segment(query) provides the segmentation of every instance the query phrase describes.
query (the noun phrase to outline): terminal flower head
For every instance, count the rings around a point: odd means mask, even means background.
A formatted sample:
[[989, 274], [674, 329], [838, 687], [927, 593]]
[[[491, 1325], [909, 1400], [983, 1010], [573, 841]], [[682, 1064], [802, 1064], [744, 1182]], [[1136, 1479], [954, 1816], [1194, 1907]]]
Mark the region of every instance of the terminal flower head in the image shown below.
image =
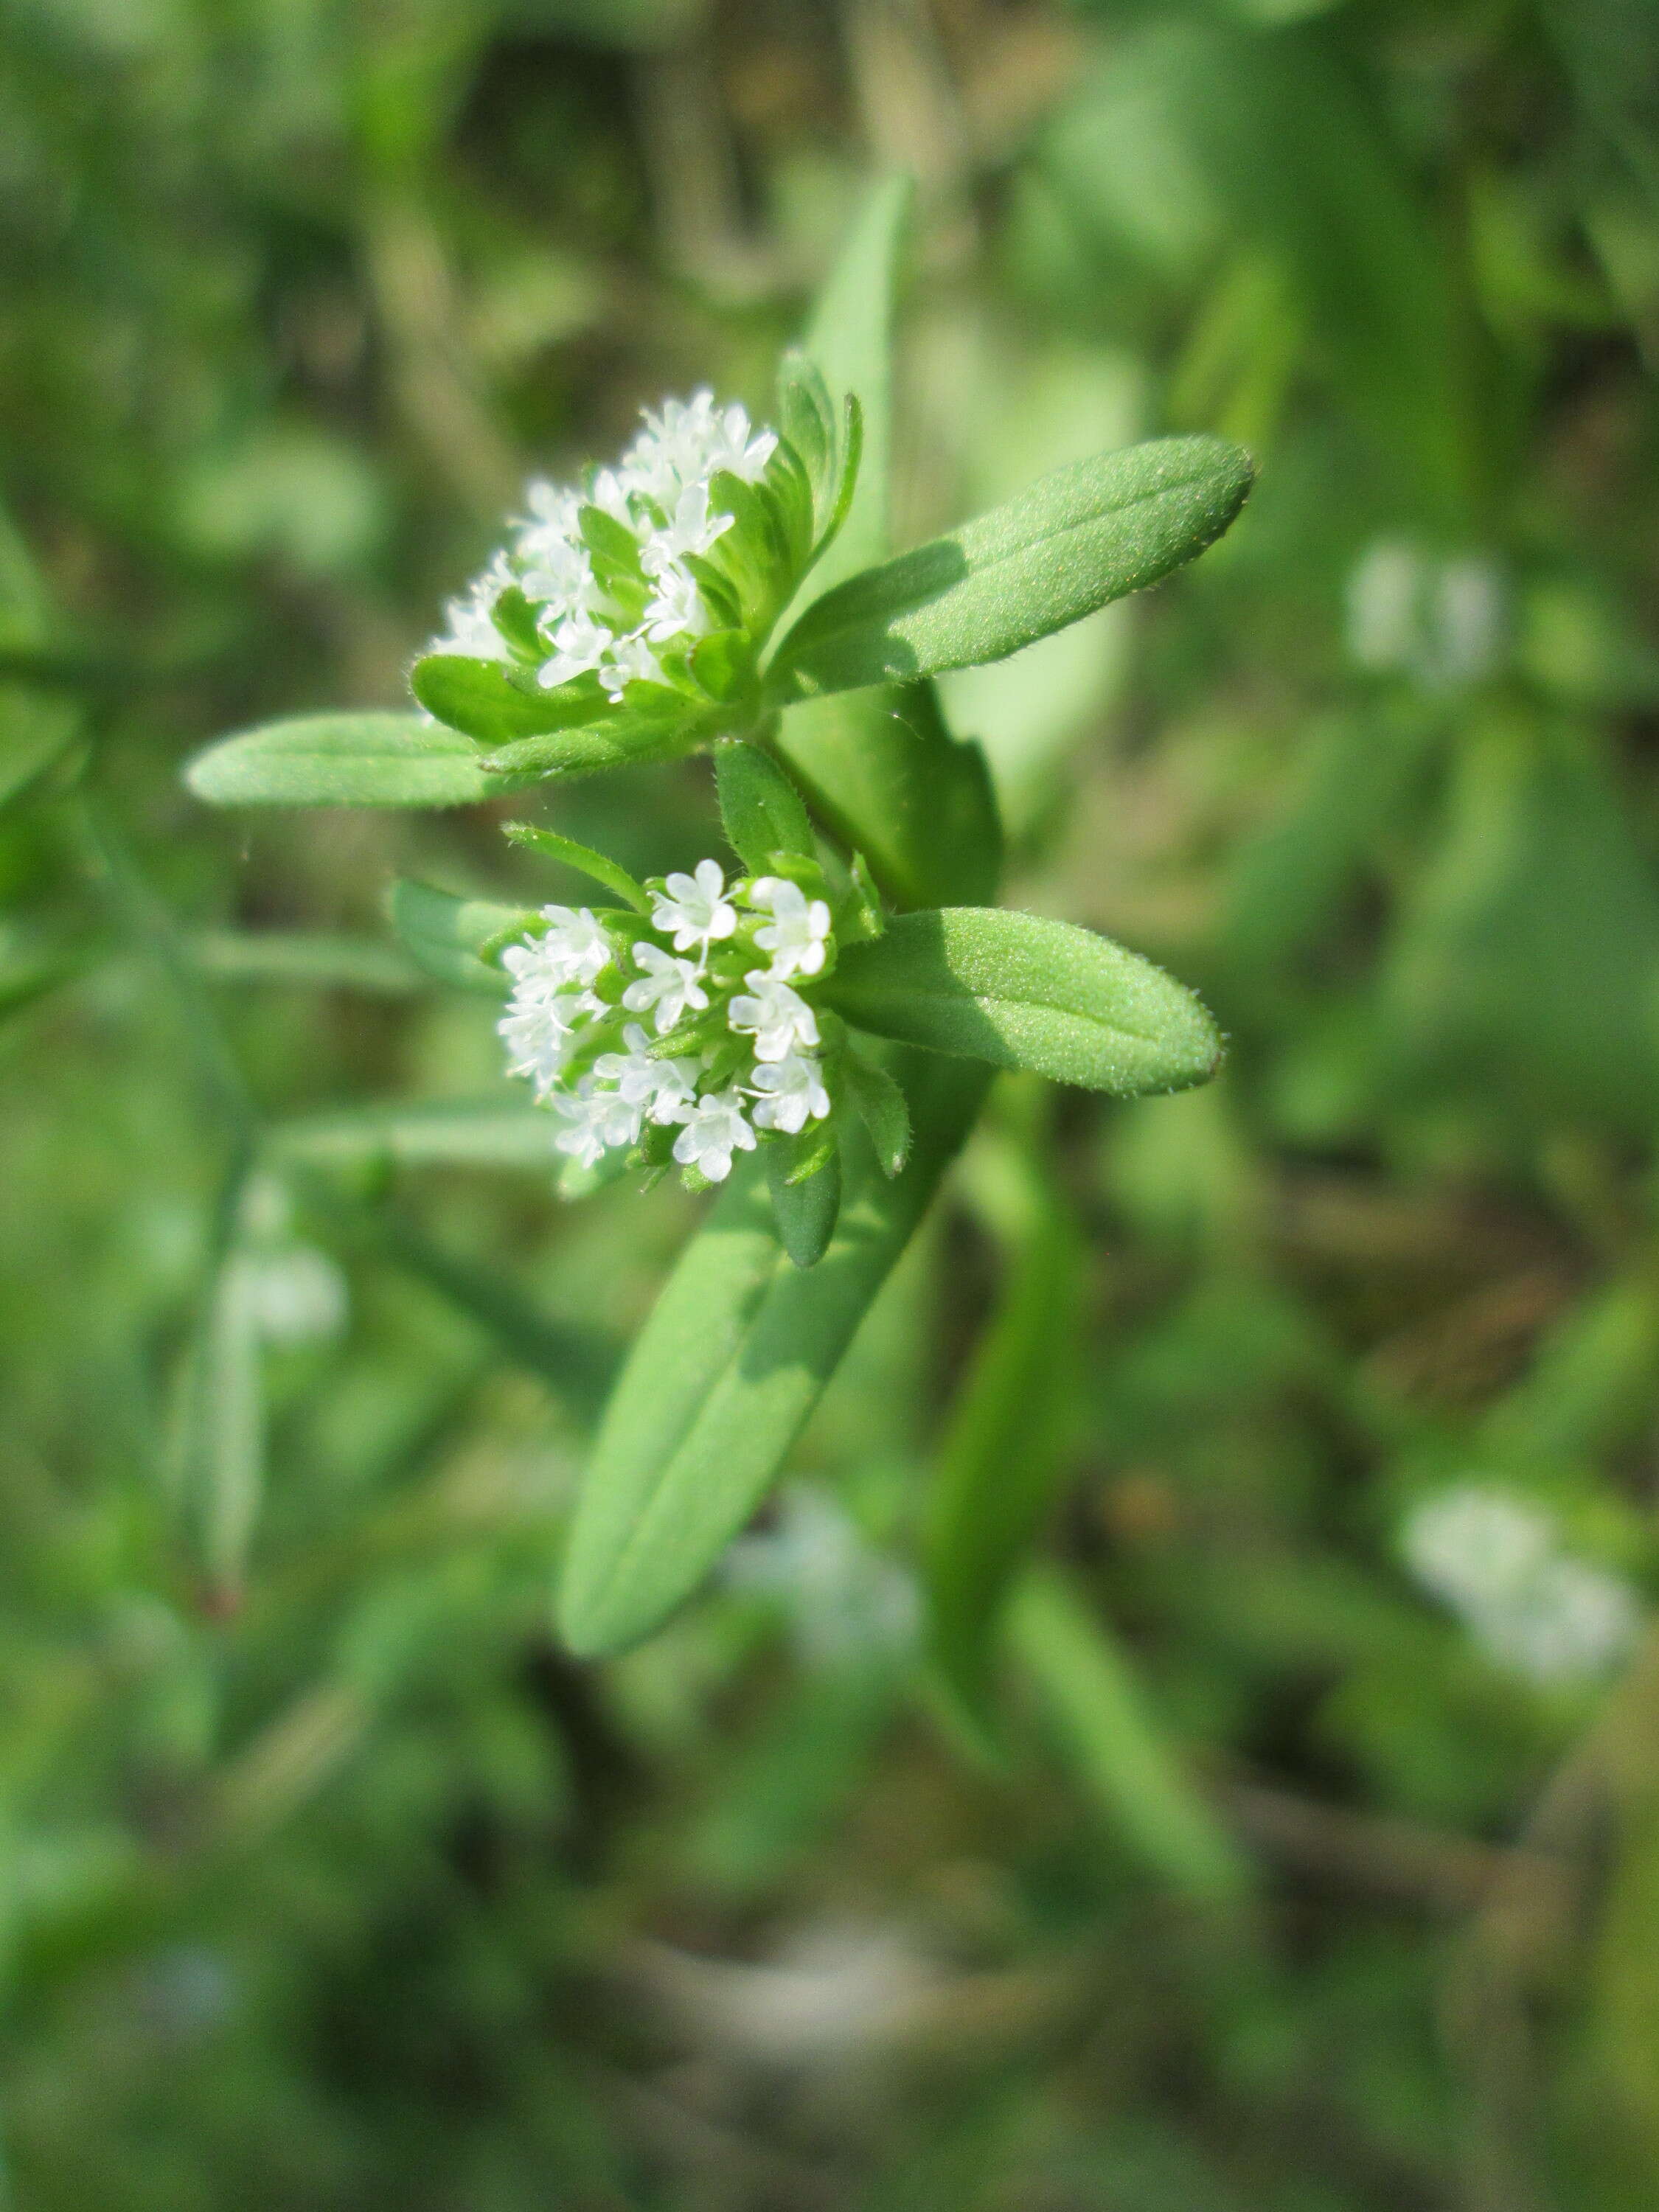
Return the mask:
[[[540, 910], [537, 928], [499, 953], [514, 988], [499, 1025], [510, 1073], [526, 1079], [559, 1121], [553, 1149], [587, 1170], [621, 1150], [658, 1169], [672, 1160], [710, 1183], [726, 1180], [738, 1156], [794, 1136], [834, 1112], [833, 1072], [822, 1055], [820, 1025], [809, 995], [833, 948], [829, 906], [781, 878], [728, 879], [719, 861], [708, 858], [650, 889], [648, 917], [550, 905]], [[668, 1054], [659, 1042], [674, 1031], [685, 1035], [685, 1049]], [[773, 951], [772, 970], [750, 966], [755, 949]], [[776, 971], [779, 958], [796, 956], [793, 982]]]

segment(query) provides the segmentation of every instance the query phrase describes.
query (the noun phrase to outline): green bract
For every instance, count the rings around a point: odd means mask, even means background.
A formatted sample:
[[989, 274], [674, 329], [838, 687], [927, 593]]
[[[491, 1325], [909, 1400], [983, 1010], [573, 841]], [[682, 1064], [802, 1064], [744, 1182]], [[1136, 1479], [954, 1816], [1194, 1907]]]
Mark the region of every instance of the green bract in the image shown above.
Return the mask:
[[[1249, 488], [1247, 457], [1217, 438], [1176, 438], [1076, 463], [928, 546], [888, 558], [889, 325], [906, 195], [893, 186], [875, 196], [800, 351], [780, 368], [774, 428], [703, 392], [653, 414], [617, 464], [566, 489], [534, 482], [506, 540], [410, 674], [422, 714], [350, 714], [280, 723], [212, 747], [188, 771], [193, 790], [215, 803], [443, 806], [712, 747], [721, 818], [734, 860], [641, 882], [612, 860], [533, 822], [509, 825], [511, 839], [603, 887], [594, 906], [521, 908], [404, 883], [392, 895], [392, 921], [422, 970], [507, 999], [500, 1027], [511, 1072], [530, 1083], [568, 1187], [585, 1188], [630, 1163], [648, 1180], [678, 1164], [691, 1188], [726, 1188], [675, 1270], [611, 1398], [577, 1508], [558, 1601], [563, 1632], [579, 1651], [611, 1650], [648, 1632], [700, 1580], [761, 1498], [979, 1111], [994, 1068], [1018, 1068], [1124, 1097], [1201, 1083], [1216, 1067], [1221, 1040], [1199, 1001], [1156, 966], [1083, 929], [994, 908], [1002, 831], [982, 755], [945, 727], [930, 676], [1010, 653], [1187, 562], [1228, 526]], [[964, 1697], [984, 1655], [959, 1621], [939, 1644]], [[953, 1480], [970, 1513], [994, 1472], [963, 1463]], [[989, 1557], [950, 1586], [1001, 1588]]]

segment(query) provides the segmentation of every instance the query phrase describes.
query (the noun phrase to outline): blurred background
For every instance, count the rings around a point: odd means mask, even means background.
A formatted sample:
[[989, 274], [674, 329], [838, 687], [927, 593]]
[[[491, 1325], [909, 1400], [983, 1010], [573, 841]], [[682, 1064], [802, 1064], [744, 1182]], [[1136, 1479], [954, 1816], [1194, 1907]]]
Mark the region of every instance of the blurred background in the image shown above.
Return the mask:
[[[0, 19], [0, 2203], [10, 2212], [1646, 2212], [1659, 2192], [1659, 1655], [1653, 1644], [1659, 1252], [1650, 1140], [1659, 1096], [1659, 23], [1641, 0], [14, 0]], [[1262, 477], [1242, 523], [1188, 575], [945, 690], [955, 728], [986, 744], [1011, 830], [1010, 898], [1112, 932], [1201, 988], [1232, 1041], [1213, 1088], [1122, 1108], [1008, 1081], [759, 1520], [707, 1595], [636, 1653], [578, 1668], [548, 1629], [550, 1569], [597, 1404], [698, 1206], [673, 1188], [557, 1199], [538, 1121], [501, 1079], [489, 1003], [426, 983], [393, 948], [380, 904], [394, 871], [465, 890], [568, 896], [474, 814], [210, 816], [179, 781], [198, 744], [270, 714], [400, 700], [402, 673], [533, 466], [563, 474], [619, 447], [639, 406], [706, 382], [756, 408], [871, 179], [899, 166], [921, 188], [901, 363], [901, 538], [958, 519], [1073, 455], [1168, 430], [1217, 429], [1252, 447]], [[919, 1624], [939, 1500], [969, 1494], [1037, 1522], [995, 1662], [998, 1741], [975, 1741], [930, 1687]], [[574, 787], [550, 814], [644, 873], [717, 849], [706, 767], [695, 763]]]

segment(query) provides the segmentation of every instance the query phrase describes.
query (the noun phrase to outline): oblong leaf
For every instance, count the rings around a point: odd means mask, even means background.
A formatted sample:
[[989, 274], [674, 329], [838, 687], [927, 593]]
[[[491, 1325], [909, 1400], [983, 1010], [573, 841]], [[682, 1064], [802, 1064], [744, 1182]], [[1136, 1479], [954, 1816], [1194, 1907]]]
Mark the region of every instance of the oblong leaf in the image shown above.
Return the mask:
[[509, 781], [489, 774], [471, 739], [417, 715], [383, 712], [319, 714], [273, 722], [220, 741], [197, 756], [185, 769], [185, 782], [198, 799], [219, 805], [270, 805], [289, 806], [444, 807], [475, 803], [511, 787]]
[[766, 874], [775, 854], [781, 853], [811, 858], [814, 849], [811, 823], [800, 796], [782, 769], [754, 744], [739, 739], [719, 742], [714, 751], [717, 793], [726, 837], [750, 873]]
[[896, 917], [882, 937], [846, 948], [824, 997], [850, 1024], [884, 1036], [1126, 1097], [1189, 1088], [1213, 1074], [1223, 1048], [1216, 1026], [1196, 998], [1158, 968], [1101, 936], [1064, 922], [985, 908], [945, 908]]
[[[768, 1145], [764, 1153], [774, 1210], [781, 1243], [793, 1265], [804, 1270], [817, 1266], [827, 1249], [837, 1220], [842, 1196], [842, 1174], [834, 1135], [809, 1129], [790, 1142]], [[815, 1156], [827, 1149], [827, 1154], [813, 1164]]]
[[1007, 1247], [1007, 1273], [995, 1310], [975, 1349], [939, 1449], [924, 1546], [928, 1645], [930, 1657], [969, 1718], [982, 1727], [1003, 1600], [1020, 1571], [1052, 1499], [1073, 1416], [1082, 1243], [1064, 1199], [1037, 1157], [1014, 1156], [1000, 1164], [1010, 1186], [998, 1211]]
[[778, 648], [768, 683], [778, 700], [858, 688], [998, 659], [1165, 575], [1212, 544], [1232, 521], [1250, 488], [1254, 467], [1243, 449], [1211, 435], [1165, 439], [1075, 462], [1041, 477], [1017, 498], [913, 551], [854, 576], [813, 602]]
[[954, 738], [944, 723], [932, 684], [920, 683], [803, 701], [780, 716], [776, 750], [821, 817], [844, 842], [862, 851], [880, 888], [902, 908], [994, 898], [1001, 862], [1001, 835], [988, 766], [979, 745]]
[[929, 1201], [982, 1102], [987, 1078], [925, 1056], [906, 1056], [902, 1069], [916, 1127], [915, 1153], [905, 1174], [890, 1184], [857, 1132], [850, 1132], [841, 1217], [825, 1255], [810, 1272], [798, 1271], [782, 1250], [762, 1163], [744, 1162], [682, 1256], [632, 1351], [601, 1426], [578, 1503], [559, 1588], [557, 1618], [567, 1644], [582, 1655], [616, 1650], [642, 1638], [694, 1589], [758, 1503]]
[[559, 1160], [553, 1146], [558, 1126], [545, 1109], [493, 1094], [484, 1097], [428, 1100], [393, 1106], [368, 1106], [303, 1116], [277, 1126], [269, 1141], [280, 1157], [318, 1166], [394, 1165], [451, 1165], [536, 1170], [550, 1176]]
[[533, 910], [508, 907], [491, 902], [463, 899], [417, 882], [401, 880], [393, 884], [387, 896], [387, 910], [393, 927], [412, 957], [425, 971], [442, 981], [500, 995], [506, 994], [508, 981], [500, 967], [484, 957], [487, 949], [505, 935], [525, 933], [536, 927], [540, 918]]
[[1010, 1642], [1073, 1777], [1124, 1844], [1150, 1871], [1188, 1894], [1205, 1899], [1237, 1898], [1250, 1887], [1249, 1867], [1182, 1770], [1126, 1660], [1069, 1581], [1051, 1570], [1032, 1569], [1015, 1593], [1007, 1619]]
[[652, 902], [641, 884], [611, 857], [551, 830], [520, 822], [503, 824], [503, 833], [509, 841], [536, 851], [604, 884], [637, 913], [649, 914]]

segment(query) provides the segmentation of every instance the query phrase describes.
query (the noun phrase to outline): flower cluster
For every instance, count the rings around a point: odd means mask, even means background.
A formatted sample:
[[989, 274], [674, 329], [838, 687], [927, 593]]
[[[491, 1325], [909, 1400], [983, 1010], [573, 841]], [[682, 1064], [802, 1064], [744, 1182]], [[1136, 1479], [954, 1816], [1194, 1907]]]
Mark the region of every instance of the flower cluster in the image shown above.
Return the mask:
[[511, 540], [463, 595], [447, 603], [447, 630], [428, 650], [507, 663], [532, 674], [538, 686], [550, 691], [586, 678], [614, 703], [632, 683], [672, 681], [674, 659], [743, 612], [740, 563], [708, 564], [736, 522], [718, 503], [716, 480], [723, 476], [749, 487], [763, 484], [780, 446], [775, 431], [754, 428], [740, 404], [717, 406], [707, 389], [644, 416], [645, 425], [615, 467], [595, 471], [584, 489], [534, 481], [526, 489], [526, 516], [513, 524]]
[[1497, 1488], [1467, 1483], [1440, 1492], [1419, 1503], [1407, 1519], [1401, 1544], [1407, 1564], [1417, 1578], [1461, 1616], [1482, 1648], [1499, 1664], [1540, 1684], [1582, 1680], [1604, 1674], [1626, 1656], [1641, 1626], [1635, 1592], [1622, 1578], [1565, 1553], [1555, 1517], [1530, 1502]]
[[610, 1150], [643, 1146], [646, 1158], [666, 1155], [714, 1183], [726, 1178], [737, 1152], [755, 1150], [760, 1134], [795, 1135], [830, 1112], [811, 988], [834, 963], [830, 905], [781, 875], [728, 881], [717, 860], [703, 860], [691, 874], [675, 873], [650, 887], [651, 915], [647, 918], [551, 906], [542, 909], [547, 929], [506, 948], [500, 957], [514, 986], [500, 1027], [512, 1073], [528, 1079], [562, 1121], [556, 1147], [590, 1169]]

